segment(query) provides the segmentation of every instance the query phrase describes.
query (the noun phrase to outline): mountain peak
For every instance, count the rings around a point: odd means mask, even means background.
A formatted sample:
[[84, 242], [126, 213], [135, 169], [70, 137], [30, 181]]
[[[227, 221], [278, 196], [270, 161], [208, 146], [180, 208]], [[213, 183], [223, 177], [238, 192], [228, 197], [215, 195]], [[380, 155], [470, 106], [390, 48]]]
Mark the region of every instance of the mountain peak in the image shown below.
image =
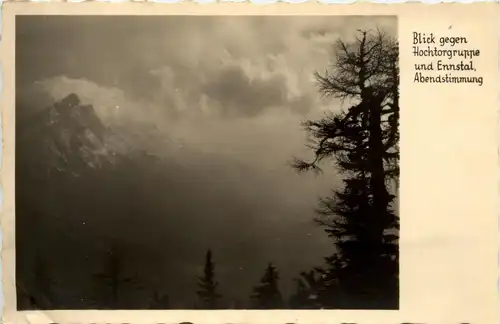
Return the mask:
[[72, 93], [67, 96], [61, 100], [55, 103], [54, 106], [59, 113], [64, 113], [71, 109], [79, 106], [81, 102], [79, 98], [75, 93]]
[[78, 96], [75, 93], [71, 93], [61, 100], [61, 103], [65, 105], [74, 106], [79, 105], [81, 101], [80, 100]]
[[[76, 93], [71, 93], [54, 104], [53, 107], [56, 115], [52, 115], [52, 120], [54, 117], [58, 119], [61, 126], [67, 129], [82, 130], [87, 129], [93, 133], [102, 141], [106, 132], [106, 128], [101, 121], [92, 105], [84, 105]], [[49, 123], [53, 124], [54, 119]]]
[[111, 131], [103, 124], [92, 105], [84, 105], [76, 93], [71, 93], [33, 117], [29, 128], [25, 128], [22, 136], [26, 147], [32, 150], [34, 145], [40, 150], [41, 158], [47, 160], [49, 167], [59, 170], [70, 170], [77, 175], [83, 167], [96, 168], [114, 160], [113, 153], [107, 148], [107, 140]]

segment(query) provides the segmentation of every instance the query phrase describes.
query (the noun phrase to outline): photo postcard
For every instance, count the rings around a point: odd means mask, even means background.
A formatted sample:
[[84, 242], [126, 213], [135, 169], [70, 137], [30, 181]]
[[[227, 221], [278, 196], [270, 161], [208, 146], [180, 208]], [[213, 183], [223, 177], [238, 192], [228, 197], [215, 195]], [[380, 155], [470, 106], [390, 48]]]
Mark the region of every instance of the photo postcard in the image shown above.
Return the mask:
[[1, 177], [3, 200], [1, 215], [3, 240], [2, 259], [3, 321], [10, 324], [89, 323], [296, 323], [423, 324], [498, 323], [498, 139], [500, 10], [497, 4], [368, 4], [337, 5], [316, 3], [256, 5], [249, 3], [194, 4], [130, 3], [23, 3], [4, 3], [1, 51], [3, 90], [1, 95], [3, 150]]

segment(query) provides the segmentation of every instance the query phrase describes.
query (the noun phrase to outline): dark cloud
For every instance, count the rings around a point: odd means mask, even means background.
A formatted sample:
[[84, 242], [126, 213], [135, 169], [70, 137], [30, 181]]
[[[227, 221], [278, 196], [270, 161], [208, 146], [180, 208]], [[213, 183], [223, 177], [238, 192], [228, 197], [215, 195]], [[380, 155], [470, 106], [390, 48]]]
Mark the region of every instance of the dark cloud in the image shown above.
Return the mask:
[[281, 107], [287, 103], [287, 91], [286, 80], [283, 75], [276, 75], [268, 79], [250, 79], [239, 66], [232, 66], [218, 72], [208, 84], [203, 89], [206, 94], [212, 99], [217, 101], [222, 107], [223, 114], [231, 116], [242, 116], [253, 117], [259, 114], [264, 110], [271, 107]]
[[[174, 109], [178, 102], [169, 102], [169, 91], [180, 88], [186, 94], [185, 105], [199, 105], [200, 89], [212, 82], [217, 82], [222, 70], [229, 64], [231, 70], [236, 70], [238, 65], [275, 79], [285, 78], [287, 90], [280, 90], [277, 94], [257, 95], [253, 97], [256, 102], [251, 110], [247, 110], [247, 102], [241, 103], [244, 116], [251, 111], [260, 111], [266, 108], [258, 106], [260, 99], [265, 105], [291, 90], [291, 79], [295, 80], [297, 88], [305, 97], [316, 91], [311, 83], [311, 75], [316, 70], [323, 70], [330, 57], [331, 42], [338, 37], [352, 38], [354, 29], [383, 27], [393, 34], [396, 22], [396, 17], [251, 17], [209, 17], [177, 16], [173, 17], [115, 16], [106, 17], [100, 16], [19, 16], [17, 20], [16, 47], [16, 81], [19, 86], [63, 75], [72, 79], [86, 79], [104, 87], [117, 87], [134, 100], [165, 101], [165, 109]], [[169, 69], [173, 76], [171, 84], [161, 76], [150, 72]], [[249, 76], [251, 80], [268, 80], [257, 76]], [[237, 71], [228, 72], [230, 77], [237, 77]], [[224, 92], [231, 101], [232, 93]], [[221, 90], [209, 89], [219, 95]], [[267, 86], [278, 86], [267, 81]], [[242, 79], [234, 82], [249, 82]], [[220, 102], [226, 99], [217, 97]], [[249, 93], [254, 91], [250, 86]]]

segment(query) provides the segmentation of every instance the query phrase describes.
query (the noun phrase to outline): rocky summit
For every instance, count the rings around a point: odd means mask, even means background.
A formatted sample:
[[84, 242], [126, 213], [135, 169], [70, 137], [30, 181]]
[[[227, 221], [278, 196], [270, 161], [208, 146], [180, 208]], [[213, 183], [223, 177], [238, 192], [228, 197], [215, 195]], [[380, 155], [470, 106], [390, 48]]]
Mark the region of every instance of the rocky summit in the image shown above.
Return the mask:
[[[70, 171], [78, 176], [78, 169], [89, 167], [94, 168], [99, 168], [106, 164], [114, 163], [116, 153], [108, 147], [107, 140], [113, 136], [112, 131], [104, 125], [97, 115], [92, 105], [83, 105], [77, 95], [73, 93], [40, 112], [18, 127], [17, 132], [17, 144], [18, 154], [25, 153], [33, 157], [33, 147], [37, 148], [38, 166], [46, 168], [46, 172], [59, 171]], [[22, 149], [29, 146], [29, 152]], [[36, 162], [30, 157], [30, 162]], [[33, 145], [34, 141], [38, 145]]]

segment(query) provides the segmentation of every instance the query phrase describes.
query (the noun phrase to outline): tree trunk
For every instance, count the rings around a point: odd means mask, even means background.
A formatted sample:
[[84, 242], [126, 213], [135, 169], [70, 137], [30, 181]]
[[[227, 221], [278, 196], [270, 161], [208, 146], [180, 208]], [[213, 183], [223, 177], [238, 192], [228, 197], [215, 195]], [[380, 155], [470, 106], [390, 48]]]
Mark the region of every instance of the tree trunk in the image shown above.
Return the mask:
[[384, 148], [382, 136], [381, 122], [382, 100], [377, 98], [367, 101], [370, 122], [369, 125], [369, 165], [371, 177], [370, 178], [370, 190], [373, 196], [373, 230], [374, 238], [381, 243], [384, 229], [387, 227], [388, 202], [388, 194], [385, 182], [385, 174], [383, 158], [384, 152]]

